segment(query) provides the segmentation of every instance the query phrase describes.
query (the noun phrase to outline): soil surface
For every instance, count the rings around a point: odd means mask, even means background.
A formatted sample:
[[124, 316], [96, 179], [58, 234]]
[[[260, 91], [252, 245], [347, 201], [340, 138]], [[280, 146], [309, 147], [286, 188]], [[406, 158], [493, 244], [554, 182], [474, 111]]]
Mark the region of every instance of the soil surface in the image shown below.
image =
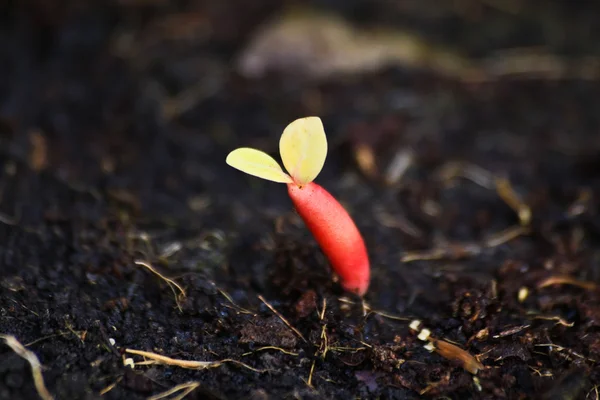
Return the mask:
[[[124, 1], [4, 2], [0, 7], [0, 328], [4, 340], [0, 346], [0, 399], [39, 399], [30, 363], [39, 358], [44, 385], [54, 399], [357, 399], [599, 399], [600, 375], [600, 86], [593, 61], [599, 54], [598, 9], [596, 2], [561, 2], [315, 1], [311, 3], [363, 27], [372, 25], [409, 29], [424, 38], [482, 61], [499, 50], [541, 46], [561, 60], [574, 56], [591, 60], [591, 78], [538, 76], [534, 72], [472, 81], [442, 77], [432, 70], [393, 65], [365, 73], [315, 80], [275, 72], [251, 79], [237, 73], [234, 60], [246, 47], [253, 32], [284, 6], [277, 1]], [[258, 148], [277, 156], [279, 135], [288, 122], [311, 114], [323, 118], [330, 145], [326, 166], [317, 180], [345, 205], [365, 237], [372, 264], [372, 282], [364, 301], [342, 292], [319, 248], [291, 206], [285, 187], [248, 176], [225, 165], [226, 154], [240, 145]], [[134, 350], [201, 363], [173, 365], [154, 364]], [[431, 332], [429, 340], [417, 337], [423, 327]], [[30, 352], [21, 354], [11, 335]]]

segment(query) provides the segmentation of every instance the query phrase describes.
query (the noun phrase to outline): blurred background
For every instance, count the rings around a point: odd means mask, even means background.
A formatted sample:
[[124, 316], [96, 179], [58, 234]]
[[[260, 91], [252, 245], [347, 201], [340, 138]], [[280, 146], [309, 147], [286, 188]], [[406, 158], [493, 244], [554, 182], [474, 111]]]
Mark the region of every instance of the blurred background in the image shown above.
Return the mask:
[[[225, 166], [225, 154], [239, 146], [257, 147], [278, 157], [277, 140], [286, 124], [299, 117], [318, 114], [324, 121], [331, 147], [327, 165], [319, 179], [353, 207], [385, 208], [385, 215], [411, 209], [397, 209], [397, 196], [403, 199], [425, 195], [411, 184], [447, 162], [469, 162], [511, 178], [524, 187], [556, 182], [557, 176], [569, 176], [568, 184], [575, 187], [594, 170], [600, 144], [598, 92], [600, 37], [596, 2], [504, 0], [292, 1], [259, 0], [250, 2], [141, 0], [3, 2], [0, 11], [0, 149], [8, 162], [0, 211], [23, 222], [40, 223], [45, 214], [94, 218], [87, 206], [80, 210], [43, 179], [37, 179], [40, 172], [82, 190], [91, 188], [144, 214], [176, 220], [184, 224], [218, 225], [221, 229], [242, 229], [253, 216], [272, 209], [273, 215], [290, 208], [284, 192]], [[375, 224], [375, 216], [365, 217], [362, 224]], [[29, 169], [14, 168], [13, 162], [23, 162]], [[399, 184], [406, 174], [410, 183]]]
[[[332, 143], [345, 149], [331, 152], [334, 159], [342, 156], [367, 174], [381, 173], [400, 148], [417, 146], [430, 158], [442, 150], [447, 158], [465, 155], [500, 164], [504, 155], [536, 157], [532, 150], [593, 154], [598, 145], [598, 90], [600, 38], [597, 3], [588, 1], [468, 0], [443, 1], [423, 0], [211, 1], [122, 0], [108, 1], [3, 1], [0, 7], [0, 144], [4, 152], [23, 160], [38, 153], [36, 169], [44, 169], [67, 181], [134, 190], [153, 207], [167, 207], [170, 213], [192, 193], [221, 192], [248, 179], [225, 167], [222, 161], [229, 150], [243, 144], [276, 153], [276, 140], [285, 125], [294, 118], [313, 114], [323, 117]], [[337, 177], [350, 166], [331, 161], [323, 176]]]

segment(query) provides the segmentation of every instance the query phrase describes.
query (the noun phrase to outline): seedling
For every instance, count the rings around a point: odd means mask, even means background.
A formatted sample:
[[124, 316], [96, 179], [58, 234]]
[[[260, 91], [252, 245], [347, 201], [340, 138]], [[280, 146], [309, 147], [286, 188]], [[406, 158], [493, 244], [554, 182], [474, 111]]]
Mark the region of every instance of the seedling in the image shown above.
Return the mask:
[[286, 127], [280, 139], [279, 146], [281, 158], [288, 173], [284, 172], [276, 160], [264, 152], [250, 148], [239, 148], [231, 152], [226, 159], [227, 164], [248, 174], [270, 181], [287, 184], [288, 193], [297, 211], [313, 235], [339, 277], [343, 288], [348, 291], [363, 296], [368, 289], [370, 278], [370, 263], [363, 239], [353, 220], [341, 204], [329, 193], [324, 188], [313, 182], [323, 168], [327, 153], [327, 140], [321, 119], [317, 117], [309, 117], [295, 120]]

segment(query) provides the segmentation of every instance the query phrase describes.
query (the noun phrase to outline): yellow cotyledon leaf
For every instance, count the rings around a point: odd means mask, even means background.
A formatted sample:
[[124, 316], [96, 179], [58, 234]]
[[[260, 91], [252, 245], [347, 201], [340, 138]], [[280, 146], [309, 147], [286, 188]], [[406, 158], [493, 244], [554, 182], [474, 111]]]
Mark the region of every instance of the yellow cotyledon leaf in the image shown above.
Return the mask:
[[267, 180], [280, 183], [292, 183], [293, 181], [291, 177], [283, 171], [281, 167], [276, 160], [264, 152], [251, 148], [239, 148], [229, 153], [226, 159], [226, 163], [232, 167], [251, 175]]
[[302, 186], [311, 182], [315, 179], [322, 169], [327, 155], [327, 141], [322, 122], [319, 117], [306, 117], [294, 121], [285, 128], [280, 140], [280, 152], [284, 166], [296, 184]]

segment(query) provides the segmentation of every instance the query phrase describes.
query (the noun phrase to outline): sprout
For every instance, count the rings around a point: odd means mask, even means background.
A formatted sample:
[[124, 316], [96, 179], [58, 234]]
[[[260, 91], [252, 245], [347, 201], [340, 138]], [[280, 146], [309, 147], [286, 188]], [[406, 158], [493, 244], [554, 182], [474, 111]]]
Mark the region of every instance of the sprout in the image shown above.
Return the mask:
[[370, 263], [363, 239], [351, 217], [339, 202], [321, 186], [313, 182], [323, 168], [327, 153], [327, 140], [321, 119], [317, 117], [306, 117], [294, 121], [285, 128], [279, 143], [281, 157], [287, 173], [281, 167], [276, 160], [262, 151], [250, 148], [239, 148], [231, 152], [226, 159], [227, 164], [248, 174], [274, 182], [287, 184], [289, 195], [296, 209], [313, 235], [339, 277], [344, 288], [361, 296], [365, 294], [368, 288], [370, 279]]

